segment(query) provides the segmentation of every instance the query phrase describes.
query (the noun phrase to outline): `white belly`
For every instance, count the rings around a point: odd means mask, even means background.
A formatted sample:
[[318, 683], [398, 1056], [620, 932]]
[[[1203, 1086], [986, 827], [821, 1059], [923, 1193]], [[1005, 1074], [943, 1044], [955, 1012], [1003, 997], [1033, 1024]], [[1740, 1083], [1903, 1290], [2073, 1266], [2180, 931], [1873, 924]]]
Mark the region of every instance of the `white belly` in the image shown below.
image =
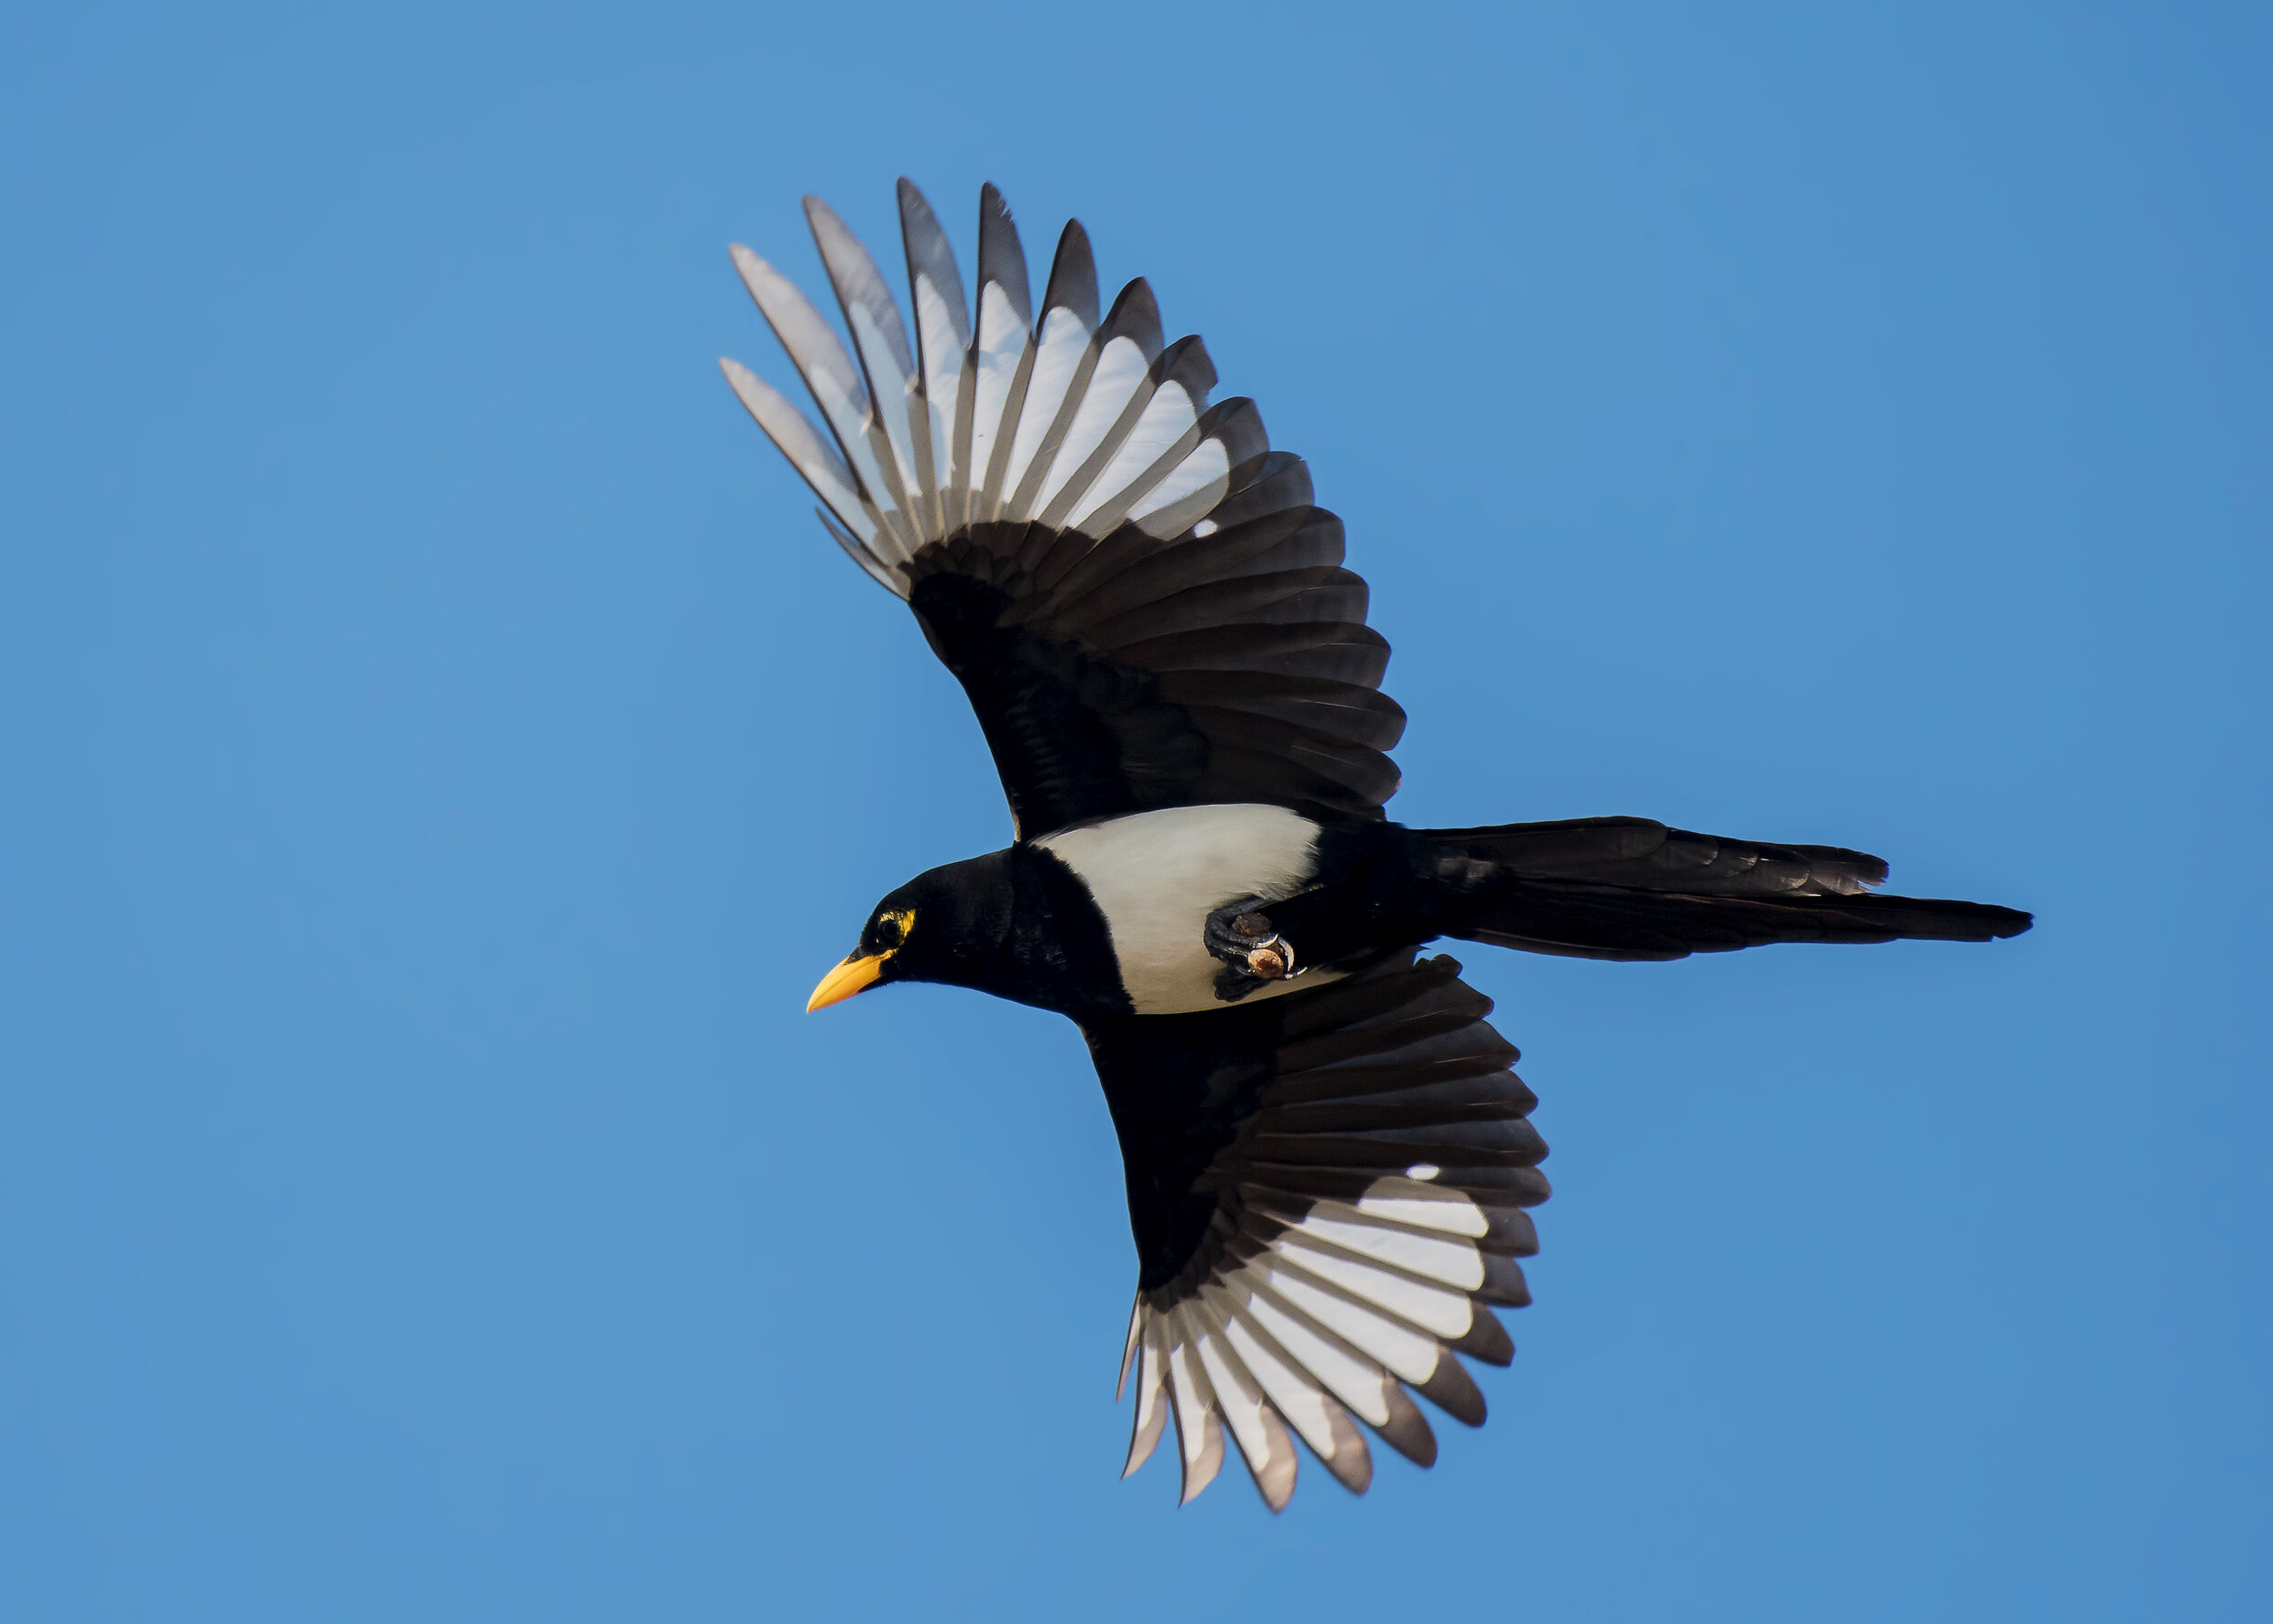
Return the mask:
[[[1086, 885], [1107, 925], [1124, 986], [1140, 1014], [1162, 1014], [1222, 1008], [1214, 986], [1222, 966], [1203, 946], [1206, 916], [1230, 902], [1254, 897], [1278, 900], [1307, 887], [1316, 870], [1318, 825], [1295, 812], [1273, 806], [1245, 804], [1169, 808], [1130, 815], [1053, 834], [1033, 843], [1064, 861]], [[1262, 985], [1249, 998], [1277, 996], [1340, 978], [1337, 972], [1315, 972], [1290, 982]]]

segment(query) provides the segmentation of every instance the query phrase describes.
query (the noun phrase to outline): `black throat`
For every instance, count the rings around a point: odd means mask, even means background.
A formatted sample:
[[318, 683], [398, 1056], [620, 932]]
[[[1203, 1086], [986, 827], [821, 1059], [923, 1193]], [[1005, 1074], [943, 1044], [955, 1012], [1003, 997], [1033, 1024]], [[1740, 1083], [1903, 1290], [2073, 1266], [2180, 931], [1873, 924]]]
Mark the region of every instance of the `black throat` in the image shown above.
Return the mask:
[[1085, 885], [1061, 860], [1039, 847], [1020, 845], [933, 870], [910, 886], [919, 897], [917, 927], [897, 967], [901, 978], [959, 986], [1081, 1019], [1132, 1013], [1106, 925]]

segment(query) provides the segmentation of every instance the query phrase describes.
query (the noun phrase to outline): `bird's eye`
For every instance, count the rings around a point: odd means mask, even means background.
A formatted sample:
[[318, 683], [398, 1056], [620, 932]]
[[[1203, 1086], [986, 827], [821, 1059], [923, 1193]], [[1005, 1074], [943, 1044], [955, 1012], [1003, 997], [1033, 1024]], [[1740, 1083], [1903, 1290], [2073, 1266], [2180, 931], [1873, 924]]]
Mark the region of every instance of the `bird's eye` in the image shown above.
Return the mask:
[[887, 949], [896, 949], [906, 942], [914, 919], [913, 910], [895, 910], [880, 915], [876, 920], [876, 934], [879, 945]]

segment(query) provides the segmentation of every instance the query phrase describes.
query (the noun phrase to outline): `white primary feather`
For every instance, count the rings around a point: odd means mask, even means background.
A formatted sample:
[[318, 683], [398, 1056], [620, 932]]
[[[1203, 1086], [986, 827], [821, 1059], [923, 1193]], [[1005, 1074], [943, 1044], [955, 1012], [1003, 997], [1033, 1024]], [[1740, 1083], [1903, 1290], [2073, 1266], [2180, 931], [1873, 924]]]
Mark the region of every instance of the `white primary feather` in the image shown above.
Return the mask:
[[1331, 1459], [1336, 1451], [1336, 1439], [1324, 1390], [1314, 1378], [1286, 1358], [1219, 1286], [1207, 1292], [1227, 1341], [1291, 1427], [1323, 1459]]
[[1118, 336], [1102, 347], [1066, 436], [1039, 491], [1037, 511], [1047, 520], [1062, 492], [1067, 508], [1083, 492], [1066, 488], [1091, 456], [1106, 444], [1139, 390], [1148, 386], [1149, 362], [1135, 340]]
[[1197, 1301], [1178, 1310], [1178, 1318], [1193, 1329], [1196, 1348], [1227, 1426], [1258, 1483], [1268, 1479], [1275, 1464], [1274, 1440], [1265, 1418], [1267, 1404], [1263, 1393], [1236, 1353], [1223, 1343], [1220, 1329]]
[[882, 522], [860, 492], [851, 469], [823, 434], [783, 396], [732, 359], [723, 359], [720, 365], [743, 406], [864, 551], [872, 546]]
[[[879, 457], [894, 503], [914, 516], [918, 535], [928, 540], [936, 525], [936, 500], [929, 471], [929, 432], [914, 389], [916, 367], [902, 317], [885, 281], [870, 256], [839, 217], [821, 200], [809, 196], [804, 201], [808, 221], [866, 376], [875, 419], [880, 424], [887, 448]], [[919, 423], [925, 431], [920, 459], [915, 433]]]
[[1354, 1208], [1333, 1202], [1321, 1202], [1297, 1225], [1297, 1233], [1315, 1237], [1344, 1249], [1465, 1291], [1482, 1286], [1484, 1270], [1481, 1256], [1474, 1245], [1463, 1239], [1423, 1234], [1398, 1225], [1367, 1220]]
[[1298, 1230], [1281, 1234], [1272, 1243], [1273, 1249], [1290, 1263], [1395, 1316], [1437, 1336], [1457, 1338], [1465, 1334], [1474, 1319], [1470, 1301], [1463, 1292], [1427, 1285], [1308, 1242]]
[[925, 198], [912, 184], [903, 179], [899, 188], [900, 215], [908, 270], [924, 423], [928, 431], [929, 465], [936, 499], [928, 520], [943, 533], [964, 521], [962, 496], [968, 485], [967, 470], [957, 457], [956, 425], [970, 336], [962, 284], [949, 246]]
[[1435, 1187], [1412, 1179], [1386, 1177], [1372, 1182], [1357, 1203], [1358, 1212], [1408, 1225], [1472, 1238], [1482, 1237], [1489, 1227], [1482, 1209], [1462, 1190]]
[[1264, 1278], [1268, 1287], [1289, 1305], [1336, 1334], [1406, 1382], [1425, 1382], [1435, 1369], [1439, 1349], [1434, 1338], [1397, 1319], [1327, 1288], [1306, 1273], [1293, 1268], [1277, 1268]]
[[1205, 440], [1127, 511], [1127, 518], [1156, 537], [1166, 539], [1181, 533], [1221, 501], [1229, 489], [1230, 457], [1221, 441], [1212, 437]]
[[1067, 396], [1089, 361], [1090, 331], [1077, 313], [1061, 306], [1046, 310], [1041, 321], [1030, 378], [1023, 402], [1002, 486], [1006, 496], [997, 517], [1020, 521], [1032, 516], [1034, 489], [1039, 481], [1034, 465], [1040, 458], [1045, 474], [1054, 448], [1048, 444], [1053, 429], [1056, 427]]
[[989, 281], [980, 291], [970, 455], [974, 490], [982, 490], [986, 501], [973, 510], [976, 520], [994, 518], [1007, 468], [1007, 452], [1016, 428], [1016, 411], [1024, 397], [1018, 383], [1031, 347], [1031, 336], [1026, 323], [1018, 317], [1009, 295], [1000, 284]]
[[879, 518], [879, 532], [871, 545], [886, 564], [906, 564], [920, 541], [918, 528], [893, 494], [897, 486], [896, 470], [887, 480], [882, 456], [888, 456], [862, 376], [826, 322], [800, 291], [765, 260], [737, 244], [731, 250], [741, 278], [801, 375]]
[[[1211, 373], [1157, 383], [1139, 343], [1123, 336], [1100, 345], [1085, 315], [1060, 302], [1030, 328], [1019, 293], [997, 276], [983, 276], [971, 310], [946, 236], [918, 189], [903, 181], [899, 212], [908, 266], [913, 335], [872, 256], [828, 206], [808, 197], [806, 213], [852, 341], [850, 351], [807, 298], [766, 260], [736, 245], [736, 266], [813, 395], [842, 476], [770, 409], [750, 409], [822, 498], [831, 526], [855, 538], [854, 558], [896, 593], [907, 593], [904, 567], [923, 546], [971, 522], [1039, 520], [1099, 536], [1127, 522], [1163, 540], [1189, 530], [1228, 494], [1232, 458], [1218, 437], [1196, 435]], [[1005, 233], [999, 254], [1018, 254], [1006, 212], [990, 193], [986, 230]], [[994, 259], [1004, 276], [1024, 277], [1022, 258]], [[763, 397], [736, 380], [746, 405]]]
[[1375, 1427], [1387, 1424], [1389, 1415], [1389, 1380], [1379, 1362], [1320, 1333], [1325, 1330], [1268, 1288], [1269, 1270], [1251, 1263], [1227, 1281], [1245, 1310], [1305, 1370], [1312, 1375], [1347, 1408]]
[[1211, 1482], [1221, 1466], [1222, 1433], [1213, 1392], [1188, 1333], [1172, 1318], [1170, 1328], [1172, 1342], [1167, 1360], [1170, 1390], [1175, 1405], [1184, 1469], [1183, 1503], [1187, 1503]]
[[1165, 1429], [1168, 1400], [1166, 1389], [1166, 1367], [1162, 1338], [1157, 1327], [1148, 1326], [1137, 1347], [1136, 1408], [1133, 1419], [1131, 1446], [1122, 1473], [1124, 1478], [1135, 1472], [1151, 1455]]
[[1182, 383], [1171, 380], [1152, 394], [1138, 419], [1107, 465], [1076, 503], [1075, 526], [1094, 534], [1116, 521], [1197, 446], [1196, 406]]

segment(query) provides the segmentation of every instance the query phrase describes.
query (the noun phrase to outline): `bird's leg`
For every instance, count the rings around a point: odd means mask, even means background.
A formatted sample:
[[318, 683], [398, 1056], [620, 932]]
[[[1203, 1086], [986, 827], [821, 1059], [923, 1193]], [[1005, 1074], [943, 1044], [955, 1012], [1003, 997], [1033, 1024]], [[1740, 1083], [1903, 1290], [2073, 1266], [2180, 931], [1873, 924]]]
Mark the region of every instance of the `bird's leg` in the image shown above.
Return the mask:
[[1288, 978], [1300, 974], [1303, 968], [1293, 945], [1278, 933], [1268, 915], [1262, 911], [1267, 905], [1262, 899], [1251, 897], [1224, 906], [1208, 915], [1204, 927], [1204, 941], [1207, 950], [1227, 967], [1217, 977], [1217, 995], [1226, 1001], [1237, 1001], [1263, 983]]
[[1207, 917], [1204, 945], [1226, 967], [1217, 978], [1217, 997], [1234, 1002], [1271, 982], [1324, 967], [1357, 967], [1386, 949], [1427, 942], [1447, 931], [1444, 880], [1427, 863], [1437, 854], [1426, 847], [1417, 849], [1410, 833], [1391, 827], [1345, 837], [1363, 843], [1327, 856], [1321, 874], [1308, 890], [1274, 900], [1252, 897], [1226, 905]]

